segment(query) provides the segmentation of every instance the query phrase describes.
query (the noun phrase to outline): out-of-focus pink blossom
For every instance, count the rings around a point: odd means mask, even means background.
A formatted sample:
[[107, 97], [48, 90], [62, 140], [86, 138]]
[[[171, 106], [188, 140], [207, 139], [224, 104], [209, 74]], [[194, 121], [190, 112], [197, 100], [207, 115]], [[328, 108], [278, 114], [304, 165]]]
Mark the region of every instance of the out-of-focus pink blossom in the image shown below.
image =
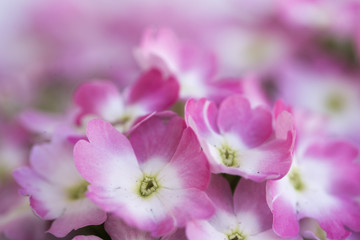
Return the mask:
[[31, 152], [30, 159], [30, 167], [24, 167], [19, 169], [14, 172], [14, 177], [21, 186], [21, 193], [30, 196], [30, 205], [37, 215], [46, 220], [54, 220], [48, 232], [58, 237], [65, 237], [71, 230], [80, 228], [89, 225], [97, 225], [103, 223], [106, 218], [106, 214], [85, 197], [88, 183], [80, 176], [75, 167], [72, 155], [73, 145], [62, 137], [64, 130], [59, 128], [60, 134], [55, 133], [51, 143], [46, 143], [34, 146]]
[[106, 81], [95, 81], [83, 84], [76, 92], [74, 98], [74, 102], [81, 109], [76, 120], [77, 124], [82, 124], [86, 117], [99, 117], [116, 125], [123, 129], [128, 130], [138, 117], [157, 111], [165, 110], [176, 102], [178, 95], [179, 86], [173, 77], [163, 77], [161, 73], [156, 69], [152, 69], [143, 74], [138, 80], [121, 94], [117, 88], [112, 82]]
[[135, 53], [140, 65], [143, 69], [158, 68], [165, 74], [174, 76], [180, 84], [180, 98], [186, 100], [192, 97], [195, 98], [207, 97], [213, 100], [218, 99], [222, 99], [227, 95], [241, 92], [241, 87], [239, 80], [231, 79], [223, 79], [215, 80], [215, 75], [217, 71], [217, 63], [214, 55], [208, 52], [200, 46], [195, 45], [190, 43], [182, 42], [178, 39], [174, 32], [169, 29], [160, 29], [157, 31], [153, 29], [148, 29], [145, 33], [141, 44]]

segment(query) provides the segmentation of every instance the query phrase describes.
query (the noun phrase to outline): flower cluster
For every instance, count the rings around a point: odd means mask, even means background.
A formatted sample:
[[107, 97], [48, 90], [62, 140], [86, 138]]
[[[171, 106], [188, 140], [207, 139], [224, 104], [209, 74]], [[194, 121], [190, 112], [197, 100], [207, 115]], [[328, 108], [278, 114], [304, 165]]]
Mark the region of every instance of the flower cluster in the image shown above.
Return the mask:
[[96, 2], [64, 0], [56, 2], [19, 0], [15, 3], [0, 3], [0, 30], [4, 37], [0, 41], [0, 200], [0, 239], [17, 240], [73, 239], [78, 240], [203, 240], [360, 240], [360, 4], [357, 0], [338, 1], [310, 0], [200, 1], [196, 3], [187, 1], [158, 2], [144, 1]]

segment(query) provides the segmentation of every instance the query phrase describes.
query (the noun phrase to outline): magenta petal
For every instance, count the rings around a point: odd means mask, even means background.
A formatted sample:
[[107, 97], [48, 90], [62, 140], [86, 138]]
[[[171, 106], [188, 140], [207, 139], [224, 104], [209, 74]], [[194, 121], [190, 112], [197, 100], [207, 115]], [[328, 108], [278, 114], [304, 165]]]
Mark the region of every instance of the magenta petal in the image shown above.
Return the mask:
[[273, 228], [274, 232], [281, 236], [286, 237], [291, 237], [296, 236], [299, 232], [300, 228], [297, 217], [295, 207], [291, 205], [291, 202], [284, 198], [284, 196], [279, 195], [277, 187], [276, 181], [268, 181], [266, 186], [267, 196], [267, 201], [270, 208], [273, 214]]
[[244, 143], [249, 147], [255, 147], [263, 143], [267, 139], [269, 138], [272, 132], [272, 118], [271, 113], [264, 109], [260, 107], [254, 108], [256, 109], [251, 109], [250, 104], [246, 99], [239, 95], [235, 95], [225, 99], [221, 104], [219, 110], [218, 121], [218, 125], [222, 133], [235, 133], [239, 135]]
[[147, 72], [141, 76], [135, 84], [133, 84], [129, 90], [128, 101], [129, 104], [137, 104], [142, 106], [146, 108], [148, 112], [165, 110], [171, 106], [177, 101], [179, 92], [179, 85], [176, 80], [172, 77], [164, 78], [159, 70], [153, 69]]
[[157, 115], [150, 118], [143, 122], [132, 132], [130, 136], [130, 140], [139, 163], [142, 163], [153, 158], [160, 158], [167, 162], [174, 154], [181, 138], [183, 131], [186, 127], [183, 119], [174, 115], [166, 117], [158, 116]]

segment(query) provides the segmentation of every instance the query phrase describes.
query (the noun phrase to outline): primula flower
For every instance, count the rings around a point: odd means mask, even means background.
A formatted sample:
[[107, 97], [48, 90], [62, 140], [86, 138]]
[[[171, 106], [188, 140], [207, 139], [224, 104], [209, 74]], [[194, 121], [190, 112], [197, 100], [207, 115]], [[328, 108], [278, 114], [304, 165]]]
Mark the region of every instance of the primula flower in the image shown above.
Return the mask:
[[81, 140], [75, 146], [74, 153], [76, 166], [81, 174], [90, 184], [87, 196], [105, 211], [112, 213], [124, 220], [128, 225], [136, 227], [142, 230], [151, 232], [153, 236], [160, 236], [170, 233], [177, 227], [182, 227], [191, 219], [204, 219], [209, 217], [213, 214], [214, 208], [204, 191], [208, 184], [210, 173], [208, 164], [194, 133], [190, 128], [186, 128], [184, 120], [171, 114], [166, 117], [155, 115], [142, 122], [131, 134], [130, 139], [128, 139], [114, 128], [110, 123], [97, 119], [90, 121], [87, 127], [87, 136], [90, 141]]
[[198, 102], [192, 99], [187, 102], [185, 109], [185, 116], [188, 125], [194, 129], [207, 156], [213, 173], [225, 173], [242, 176], [255, 181], [280, 178], [286, 174], [290, 167], [292, 158], [291, 154], [294, 136], [292, 117], [289, 112], [276, 110], [275, 119], [273, 124], [272, 115], [267, 109], [261, 107], [251, 108], [248, 100], [239, 95], [234, 95], [227, 98], [221, 103], [218, 109], [213, 102], [201, 98]]
[[157, 31], [153, 29], [149, 29], [145, 32], [140, 46], [135, 53], [141, 67], [146, 70], [153, 68], [160, 69], [165, 75], [173, 75], [179, 83], [180, 87], [180, 99], [186, 100], [192, 97], [195, 98], [207, 97], [213, 100], [223, 99], [228, 95], [241, 92], [241, 85], [238, 79], [225, 78], [218, 80], [214, 80], [217, 69], [216, 59], [214, 55], [205, 51], [199, 46], [179, 40], [175, 33], [169, 29], [164, 28]]
[[[326, 233], [326, 237], [330, 239], [345, 239], [350, 233], [348, 229], [356, 231], [360, 231], [360, 205], [356, 200], [360, 193], [359, 183], [360, 177], [360, 165], [356, 160], [358, 157], [358, 150], [347, 142], [343, 141], [331, 141], [313, 140], [307, 141], [304, 139], [300, 141], [295, 149], [294, 161], [290, 170], [286, 176], [279, 180], [270, 180], [267, 184], [267, 200], [273, 214], [274, 222], [273, 227], [275, 232], [282, 236], [296, 236], [299, 232], [299, 220], [306, 218], [311, 218], [317, 221], [320, 227], [314, 229], [321, 232], [321, 227]], [[305, 140], [307, 144], [302, 144]]]
[[105, 228], [107, 232], [110, 236], [112, 240], [160, 240], [158, 239], [165, 240], [187, 240], [184, 229], [180, 229], [175, 232], [168, 235], [160, 238], [158, 237], [153, 237], [150, 232], [146, 232], [133, 227], [128, 226], [126, 223], [119, 218], [112, 214], [111, 213], [108, 217], [107, 221], [105, 223]]
[[[277, 75], [278, 85], [284, 99], [288, 103], [300, 109], [307, 110], [327, 118], [327, 122], [324, 126], [330, 134], [335, 134], [339, 136], [345, 136], [355, 140], [360, 141], [360, 127], [358, 123], [360, 120], [360, 85], [355, 78], [340, 72], [335, 65], [327, 65], [319, 67], [311, 67], [297, 63], [292, 63], [285, 66]], [[303, 98], [305, 94], [307, 97]]]
[[258, 183], [245, 179], [241, 179], [237, 186], [233, 197], [228, 182], [222, 177], [218, 175], [212, 175], [211, 181], [209, 187], [206, 192], [210, 198], [214, 203], [216, 207], [216, 212], [209, 220], [195, 220], [188, 223], [186, 230], [189, 240], [207, 239], [218, 240], [238, 240], [242, 239], [251, 240], [278, 240], [283, 239], [272, 232], [272, 214], [266, 202], [265, 183]]
[[[71, 230], [80, 228], [89, 225], [97, 225], [103, 223], [107, 215], [88, 199], [85, 196], [88, 183], [80, 176], [75, 167], [73, 159], [73, 145], [63, 138], [61, 133], [55, 134], [52, 142], [34, 146], [31, 152], [30, 159], [30, 167], [24, 167], [14, 171], [14, 176], [18, 183], [22, 186], [21, 193], [30, 196], [30, 205], [36, 213], [44, 220], [54, 220], [48, 232], [58, 237], [65, 237]], [[66, 131], [61, 128], [59, 131]]]
[[80, 112], [77, 118], [77, 123], [80, 124], [84, 117], [92, 117], [97, 116], [122, 128], [127, 130], [136, 119], [138, 117], [156, 111], [160, 111], [166, 109], [176, 102], [178, 95], [179, 86], [173, 77], [164, 78], [158, 70], [152, 69], [144, 74], [132, 85], [124, 92], [120, 93], [116, 86], [112, 82], [104, 81], [95, 81], [86, 83], [80, 86], [76, 92], [74, 98], [74, 102], [80, 108]]

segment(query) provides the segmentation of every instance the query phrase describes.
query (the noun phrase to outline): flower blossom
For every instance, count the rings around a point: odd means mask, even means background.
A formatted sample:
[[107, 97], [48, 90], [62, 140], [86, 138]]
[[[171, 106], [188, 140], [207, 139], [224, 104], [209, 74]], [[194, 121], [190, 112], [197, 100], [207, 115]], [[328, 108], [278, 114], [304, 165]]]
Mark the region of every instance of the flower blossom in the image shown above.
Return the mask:
[[212, 53], [193, 43], [189, 43], [184, 41], [180, 41], [172, 30], [164, 28], [159, 30], [149, 29], [145, 32], [140, 46], [135, 53], [141, 67], [146, 70], [152, 68], [156, 68], [160, 70], [165, 74], [174, 76], [179, 83], [180, 87], [180, 92], [179, 96], [181, 100], [186, 100], [190, 98], [196, 98], [207, 97], [215, 101], [221, 100], [228, 95], [241, 92], [241, 82], [237, 79], [229, 78], [215, 79], [217, 68], [216, 57]]
[[84, 123], [84, 119], [91, 117], [100, 117], [124, 130], [128, 130], [138, 117], [142, 116], [155, 111], [160, 111], [166, 109], [175, 103], [178, 97], [178, 85], [174, 78], [170, 77], [164, 78], [158, 70], [152, 69], [143, 74], [137, 81], [121, 94], [113, 82], [105, 81], [96, 81], [85, 83], [79, 87], [75, 94], [74, 99], [75, 104], [81, 109], [76, 120], [79, 125]]
[[[97, 225], [103, 223], [107, 215], [88, 199], [85, 196], [88, 184], [80, 175], [75, 168], [72, 152], [73, 146], [70, 142], [63, 138], [62, 133], [56, 133], [52, 142], [34, 146], [31, 152], [30, 159], [30, 167], [23, 167], [15, 171], [13, 175], [22, 188], [20, 193], [30, 196], [30, 205], [37, 215], [46, 220], [54, 220], [48, 232], [58, 237], [65, 237], [71, 230], [80, 228], [89, 225]], [[59, 131], [65, 132], [62, 128]]]
[[207, 187], [210, 176], [209, 166], [193, 131], [186, 127], [183, 119], [172, 114], [166, 116], [155, 115], [142, 122], [136, 129], [132, 131], [129, 140], [109, 123], [99, 119], [95, 119], [89, 122], [87, 128], [87, 136], [89, 141], [81, 140], [75, 145], [74, 154], [76, 166], [81, 174], [90, 184], [87, 196], [101, 208], [119, 217], [127, 224], [132, 227], [136, 227], [144, 231], [149, 231], [154, 236], [160, 236], [170, 233], [177, 227], [183, 227], [191, 219], [206, 219], [213, 214], [214, 208], [204, 191]]
[[248, 100], [239, 95], [234, 95], [227, 98], [221, 103], [219, 108], [212, 102], [201, 98], [198, 102], [192, 99], [187, 102], [185, 109], [185, 117], [188, 125], [193, 128], [198, 137], [211, 166], [212, 173], [226, 173], [241, 176], [256, 181], [280, 178], [286, 174], [290, 167], [292, 158], [291, 154], [294, 138], [294, 132], [291, 114], [287, 111], [276, 111], [274, 124], [272, 120], [272, 114], [266, 109], [261, 107], [251, 108]]

